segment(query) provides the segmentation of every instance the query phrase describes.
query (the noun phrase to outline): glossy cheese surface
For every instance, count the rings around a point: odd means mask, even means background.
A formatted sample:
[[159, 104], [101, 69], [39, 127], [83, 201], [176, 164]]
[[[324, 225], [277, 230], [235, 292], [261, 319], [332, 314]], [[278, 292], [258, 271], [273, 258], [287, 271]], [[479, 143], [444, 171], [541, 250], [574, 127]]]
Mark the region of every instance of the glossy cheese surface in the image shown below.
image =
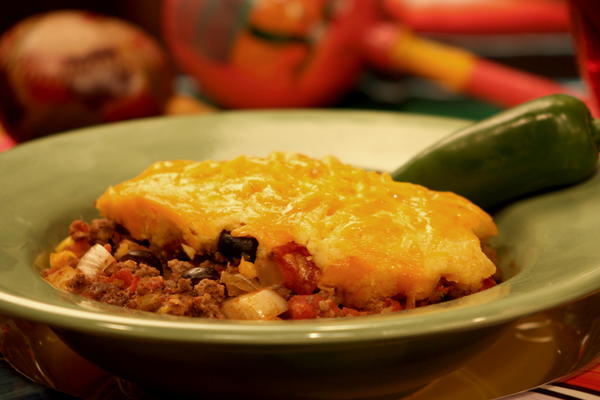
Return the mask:
[[242, 156], [229, 161], [164, 161], [153, 164], [137, 177], [109, 188], [97, 201], [97, 207], [103, 215], [125, 226], [136, 239], [147, 239], [158, 245], [184, 243], [201, 252], [215, 252], [219, 234], [223, 230], [230, 230], [233, 236], [253, 236], [259, 241], [256, 263], [258, 269], [269, 264], [271, 248], [293, 241], [307, 248], [321, 272], [319, 287], [334, 287], [346, 305], [362, 307], [386, 297], [397, 296], [418, 300], [430, 297], [441, 277], [467, 289], [477, 290], [483, 280], [495, 273], [495, 266], [482, 251], [480, 242], [498, 233], [491, 217], [478, 207], [460, 196], [446, 192], [436, 192], [417, 185], [392, 181], [389, 175], [365, 170], [344, 164], [334, 158], [317, 160], [299, 154], [277, 152], [263, 158]]

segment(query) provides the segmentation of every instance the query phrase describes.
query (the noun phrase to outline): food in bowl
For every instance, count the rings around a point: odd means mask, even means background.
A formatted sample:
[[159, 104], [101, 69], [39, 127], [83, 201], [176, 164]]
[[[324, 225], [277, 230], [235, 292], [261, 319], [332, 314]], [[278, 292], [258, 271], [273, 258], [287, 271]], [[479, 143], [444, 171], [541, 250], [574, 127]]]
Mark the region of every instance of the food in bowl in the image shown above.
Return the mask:
[[103, 218], [86, 222], [77, 220], [70, 224], [68, 237], [50, 255], [50, 266], [43, 271], [44, 278], [55, 287], [110, 304], [159, 313], [198, 317], [240, 319], [302, 319], [351, 316], [398, 311], [461, 297], [493, 286], [496, 269], [487, 240], [498, 232], [490, 215], [466, 199], [450, 192], [437, 192], [418, 185], [393, 181], [389, 175], [344, 164], [333, 157], [315, 159], [296, 153], [275, 152], [265, 157], [241, 156], [228, 161], [163, 161], [152, 164], [138, 176], [109, 188], [97, 199], [96, 206]]

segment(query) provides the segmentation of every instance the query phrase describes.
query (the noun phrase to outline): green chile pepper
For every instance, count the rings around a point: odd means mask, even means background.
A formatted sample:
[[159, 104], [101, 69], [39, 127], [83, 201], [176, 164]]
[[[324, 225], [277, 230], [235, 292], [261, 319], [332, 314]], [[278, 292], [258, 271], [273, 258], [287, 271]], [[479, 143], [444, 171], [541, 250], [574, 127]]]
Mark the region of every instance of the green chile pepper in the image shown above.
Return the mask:
[[598, 149], [600, 145], [600, 120], [593, 120], [587, 106], [580, 99], [567, 95], [557, 94], [542, 97], [522, 104], [458, 131], [427, 148], [392, 173], [392, 178], [398, 181], [406, 181], [420, 184], [434, 190], [452, 191], [466, 197], [483, 208], [488, 210], [523, 196], [580, 182], [594, 174], [598, 163]]

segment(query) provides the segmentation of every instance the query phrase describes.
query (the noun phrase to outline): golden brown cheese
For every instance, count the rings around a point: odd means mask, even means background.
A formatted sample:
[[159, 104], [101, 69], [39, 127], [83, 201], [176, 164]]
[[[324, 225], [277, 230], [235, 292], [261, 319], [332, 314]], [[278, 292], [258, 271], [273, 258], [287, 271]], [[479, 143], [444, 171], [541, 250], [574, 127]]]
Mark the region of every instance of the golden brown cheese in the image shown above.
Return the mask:
[[405, 296], [413, 301], [430, 297], [441, 277], [468, 290], [478, 290], [483, 280], [495, 273], [495, 266], [482, 251], [480, 242], [497, 233], [496, 226], [489, 215], [466, 199], [448, 192], [436, 192], [414, 184], [394, 182], [389, 175], [368, 171], [341, 163], [335, 157], [317, 160], [298, 154], [276, 152], [264, 158], [242, 156], [230, 161], [165, 161], [155, 163], [137, 177], [110, 188], [97, 200], [97, 207], [103, 215], [125, 226], [136, 239], [147, 239], [159, 245], [182, 242], [201, 252], [215, 252], [219, 233], [227, 229], [235, 236], [253, 236], [260, 242], [255, 264], [258, 270], [268, 268], [270, 249], [291, 241], [306, 246], [321, 271], [320, 288], [334, 287], [347, 306], [363, 307], [377, 300], [393, 296]]

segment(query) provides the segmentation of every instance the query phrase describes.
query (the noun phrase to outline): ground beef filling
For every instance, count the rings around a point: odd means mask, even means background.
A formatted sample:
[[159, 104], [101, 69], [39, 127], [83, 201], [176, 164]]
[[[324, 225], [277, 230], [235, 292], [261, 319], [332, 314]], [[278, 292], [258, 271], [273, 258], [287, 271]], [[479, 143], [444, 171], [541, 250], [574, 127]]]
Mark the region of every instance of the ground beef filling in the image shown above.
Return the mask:
[[[224, 311], [229, 307], [222, 307], [226, 301], [265, 289], [260, 284], [253, 266], [258, 245], [257, 239], [232, 237], [226, 230], [222, 232], [218, 241], [217, 252], [213, 254], [197, 254], [193, 249], [181, 244], [158, 248], [147, 242], [133, 239], [126, 229], [107, 219], [94, 219], [89, 224], [80, 220], [73, 221], [69, 227], [69, 235], [50, 257], [50, 267], [43, 271], [44, 277], [53, 285], [88, 298], [113, 305], [163, 314], [221, 319], [229, 317]], [[270, 296], [278, 297], [283, 304], [273, 315], [280, 319], [305, 319], [352, 316], [390, 312], [447, 300], [469, 294], [457, 290], [452, 283], [443, 280], [438, 284], [437, 298], [408, 305], [406, 299], [389, 298], [370, 305], [367, 309], [359, 310], [343, 306], [333, 289], [317, 287], [320, 271], [305, 247], [293, 242], [272, 250], [272, 258], [281, 273], [282, 284], [269, 286]], [[79, 267], [83, 257], [91, 252], [96, 245], [102, 246], [104, 252], [111, 261], [94, 275]], [[490, 278], [484, 282], [484, 289], [494, 285], [495, 281]]]

